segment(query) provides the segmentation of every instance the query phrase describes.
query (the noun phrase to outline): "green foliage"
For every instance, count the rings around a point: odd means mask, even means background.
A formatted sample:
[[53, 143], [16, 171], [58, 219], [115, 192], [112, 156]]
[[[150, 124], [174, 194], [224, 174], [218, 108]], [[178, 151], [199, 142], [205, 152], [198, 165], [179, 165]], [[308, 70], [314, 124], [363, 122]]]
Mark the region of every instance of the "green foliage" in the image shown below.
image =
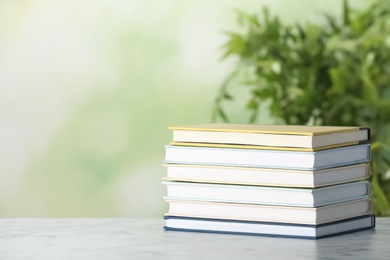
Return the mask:
[[374, 212], [380, 216], [389, 215], [390, 182], [390, 6], [390, 1], [377, 0], [361, 10], [350, 9], [347, 1], [343, 1], [343, 17], [340, 19], [325, 13], [321, 15], [325, 21], [319, 24], [313, 23], [284, 24], [277, 16], [271, 16], [266, 8], [261, 14], [248, 14], [237, 10], [238, 21], [242, 29], [241, 33], [233, 32], [228, 33], [229, 39], [223, 47], [224, 57], [237, 56], [239, 61], [236, 68], [223, 84], [216, 99], [213, 121], [230, 121], [226, 106], [236, 100], [230, 90], [234, 86], [250, 92], [250, 97], [244, 109], [251, 112], [247, 123], [259, 122], [259, 111], [266, 106], [272, 118], [279, 124], [362, 126], [367, 126], [371, 128], [372, 150], [371, 168], [372, 197], [374, 204]]

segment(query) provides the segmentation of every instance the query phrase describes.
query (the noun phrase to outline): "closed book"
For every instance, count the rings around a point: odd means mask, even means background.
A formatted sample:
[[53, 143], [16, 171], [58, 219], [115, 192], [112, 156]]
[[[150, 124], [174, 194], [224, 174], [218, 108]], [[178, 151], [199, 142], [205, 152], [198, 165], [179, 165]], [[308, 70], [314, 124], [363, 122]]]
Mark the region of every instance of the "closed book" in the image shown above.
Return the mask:
[[270, 125], [248, 124], [239, 124], [223, 123], [221, 124], [206, 124], [169, 127], [173, 132], [173, 144], [188, 143], [240, 144], [246, 145], [284, 147], [299, 148], [310, 150], [327, 149], [325, 148], [353, 145], [370, 141], [370, 133], [369, 128], [365, 127], [341, 126], [310, 126], [288, 125]]
[[284, 223], [307, 224], [315, 225], [359, 216], [369, 214], [371, 210], [371, 202], [369, 198], [365, 198], [318, 207], [304, 207], [282, 206], [255, 204], [245, 204], [235, 203], [181, 200], [167, 200], [169, 207], [166, 216], [181, 216], [186, 217], [209, 218], [237, 220], [259, 221]]
[[307, 170], [323, 169], [341, 166], [368, 162], [371, 157], [371, 150], [370, 143], [350, 146], [342, 147], [311, 152], [284, 150], [252, 149], [223, 148], [211, 147], [183, 146], [175, 146], [169, 145], [165, 146], [166, 153], [164, 163], [169, 164], [215, 165], [228, 166], [272, 168]]
[[264, 222], [234, 220], [212, 219], [207, 219], [187, 217], [167, 216], [165, 218], [166, 224], [163, 229], [170, 231], [189, 231], [194, 232], [217, 233], [228, 234], [251, 235], [285, 237], [311, 239], [317, 239], [354, 232], [371, 229], [375, 228], [375, 215], [369, 214], [353, 218], [350, 218], [318, 225], [294, 224], [286, 223]]
[[252, 204], [258, 204], [281, 205], [303, 207], [316, 207], [367, 197], [370, 193], [370, 183], [367, 181], [361, 181], [343, 184], [335, 185], [312, 189], [308, 188], [296, 188], [274, 187], [240, 185], [220, 184], [194, 183], [182, 182], [168, 182], [164, 181], [163, 183], [167, 188], [167, 195], [165, 199], [191, 200], [202, 201], [226, 202]]
[[241, 167], [235, 167], [200, 165], [174, 164], [163, 164], [167, 170], [167, 176], [162, 179], [167, 181], [179, 181], [205, 183], [238, 184], [247, 185], [277, 186], [290, 187], [302, 187], [313, 188], [356, 181], [365, 179], [370, 176], [370, 166], [366, 163], [361, 164], [356, 164], [347, 166], [337, 167], [319, 170], [297, 170]]

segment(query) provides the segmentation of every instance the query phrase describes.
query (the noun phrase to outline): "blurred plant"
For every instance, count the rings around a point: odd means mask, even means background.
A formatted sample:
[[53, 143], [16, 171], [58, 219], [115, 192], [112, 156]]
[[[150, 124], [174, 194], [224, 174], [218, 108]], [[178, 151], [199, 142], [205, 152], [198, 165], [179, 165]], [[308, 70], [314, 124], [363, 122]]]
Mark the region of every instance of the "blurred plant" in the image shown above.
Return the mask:
[[339, 19], [326, 13], [321, 14], [325, 21], [321, 24], [311, 23], [283, 24], [277, 16], [272, 17], [266, 8], [260, 15], [251, 15], [237, 10], [238, 21], [243, 31], [242, 33], [228, 32], [229, 39], [223, 47], [224, 57], [238, 56], [239, 61], [236, 68], [222, 85], [217, 96], [213, 113], [213, 121], [229, 122], [229, 114], [226, 105], [233, 101], [232, 86], [249, 92], [249, 98], [245, 108], [251, 113], [247, 123], [259, 122], [259, 109], [266, 107], [272, 117], [280, 124], [360, 126], [368, 126], [371, 130], [372, 156], [371, 164], [372, 170], [371, 181], [374, 212], [380, 216], [389, 215], [390, 183], [390, 36], [390, 1], [372, 1], [370, 5], [360, 10], [351, 9], [347, 1], [343, 0], [343, 17]]

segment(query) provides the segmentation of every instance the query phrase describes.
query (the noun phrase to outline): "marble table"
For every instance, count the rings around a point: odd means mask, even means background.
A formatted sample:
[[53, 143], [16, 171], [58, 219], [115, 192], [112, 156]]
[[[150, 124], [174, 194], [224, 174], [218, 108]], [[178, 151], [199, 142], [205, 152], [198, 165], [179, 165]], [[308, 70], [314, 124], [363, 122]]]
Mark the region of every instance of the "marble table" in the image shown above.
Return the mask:
[[163, 259], [286, 259], [390, 259], [390, 218], [377, 218], [377, 226], [375, 230], [370, 230], [317, 240], [311, 240], [248, 236], [163, 231], [162, 227], [165, 222], [161, 219], [109, 218], [61, 219], [54, 219], [0, 219], [0, 259]]

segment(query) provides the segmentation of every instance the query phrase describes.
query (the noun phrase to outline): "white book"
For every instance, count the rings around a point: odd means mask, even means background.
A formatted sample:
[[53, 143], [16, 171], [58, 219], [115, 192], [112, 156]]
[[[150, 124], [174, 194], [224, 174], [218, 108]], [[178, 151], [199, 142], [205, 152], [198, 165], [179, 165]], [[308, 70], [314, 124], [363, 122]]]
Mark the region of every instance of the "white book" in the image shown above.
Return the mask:
[[169, 206], [169, 210], [165, 216], [179, 216], [186, 217], [207, 218], [254, 221], [285, 223], [307, 224], [314, 225], [321, 224], [359, 216], [369, 214], [371, 210], [371, 202], [369, 198], [365, 198], [346, 202], [338, 203], [320, 207], [300, 207], [250, 204], [228, 203], [216, 202], [196, 201], [174, 200], [167, 200]]
[[165, 230], [172, 231], [185, 231], [211, 233], [233, 234], [244, 235], [274, 236], [279, 237], [302, 238], [309, 239], [318, 239], [343, 234], [375, 228], [375, 215], [369, 214], [353, 218], [350, 218], [319, 225], [308, 225], [283, 223], [247, 221], [233, 220], [211, 219], [185, 217], [167, 216], [165, 218], [166, 225], [164, 227]]
[[295, 187], [303, 187], [312, 188], [337, 184], [361, 180], [368, 178], [371, 172], [369, 164], [365, 163], [363, 164], [356, 164], [347, 166], [337, 167], [320, 170], [299, 170], [277, 169], [238, 167], [212, 166], [208, 165], [167, 164], [163, 164], [167, 170], [167, 176], [162, 179], [169, 181], [181, 181], [207, 183], [235, 184], [250, 185], [274, 186]]
[[171, 200], [186, 200], [205, 201], [256, 204], [281, 205], [304, 207], [317, 207], [367, 197], [370, 193], [370, 183], [367, 181], [361, 181], [311, 189], [307, 188], [296, 188], [274, 187], [239, 185], [196, 183], [182, 182], [164, 182], [163, 183], [167, 188], [167, 195], [164, 199]]
[[322, 169], [367, 162], [371, 159], [371, 153], [370, 144], [356, 145], [310, 152], [304, 151], [282, 150], [254, 149], [221, 148], [211, 147], [185, 146], [175, 146], [169, 145], [165, 146], [166, 152], [164, 164], [184, 164], [207, 165], [233, 166], [248, 167], [275, 168], [307, 170]]

